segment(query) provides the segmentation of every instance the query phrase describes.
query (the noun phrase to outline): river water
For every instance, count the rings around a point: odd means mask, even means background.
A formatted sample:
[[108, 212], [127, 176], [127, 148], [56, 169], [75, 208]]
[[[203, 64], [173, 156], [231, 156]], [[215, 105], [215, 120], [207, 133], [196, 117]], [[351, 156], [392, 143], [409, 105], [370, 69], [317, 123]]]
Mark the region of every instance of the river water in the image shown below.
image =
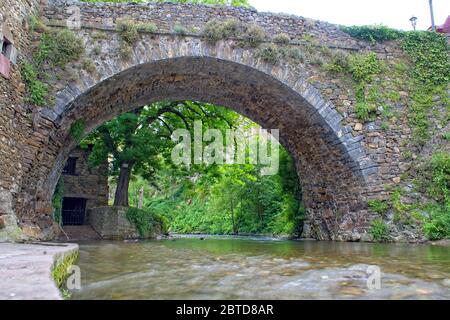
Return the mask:
[[80, 243], [80, 257], [77, 264], [81, 269], [81, 290], [73, 292], [72, 299], [450, 299], [450, 247], [443, 247], [427, 245], [353, 243], [303, 241], [284, 241], [261, 239], [217, 237], [207, 237], [203, 240], [183, 237], [172, 240], [129, 242], [104, 242]]

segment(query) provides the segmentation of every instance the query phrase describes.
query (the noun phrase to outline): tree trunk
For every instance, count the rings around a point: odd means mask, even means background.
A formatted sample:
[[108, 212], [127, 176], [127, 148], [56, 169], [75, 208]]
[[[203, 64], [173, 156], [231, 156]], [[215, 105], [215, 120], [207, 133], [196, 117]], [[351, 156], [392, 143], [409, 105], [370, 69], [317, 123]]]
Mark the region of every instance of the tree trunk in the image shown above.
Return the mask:
[[142, 209], [143, 205], [144, 197], [144, 187], [142, 186], [139, 191], [139, 192], [138, 209]]
[[131, 171], [132, 167], [129, 163], [122, 163], [120, 169], [114, 201], [114, 206], [129, 206], [128, 196], [129, 184], [131, 175]]

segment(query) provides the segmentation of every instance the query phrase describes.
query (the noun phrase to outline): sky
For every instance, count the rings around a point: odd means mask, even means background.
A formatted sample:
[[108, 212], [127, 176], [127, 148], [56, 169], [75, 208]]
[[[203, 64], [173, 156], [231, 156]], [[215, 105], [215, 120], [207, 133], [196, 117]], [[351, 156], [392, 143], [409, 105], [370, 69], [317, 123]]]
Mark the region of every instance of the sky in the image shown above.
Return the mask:
[[[429, 0], [249, 0], [250, 4], [259, 11], [266, 12], [287, 13], [343, 25], [359, 25], [382, 24], [393, 28], [405, 30], [413, 30], [409, 19], [413, 16], [417, 16], [417, 30], [424, 30], [431, 26], [431, 22], [429, 6]], [[433, 0], [433, 6], [436, 26], [443, 24], [450, 13], [450, 0]]]

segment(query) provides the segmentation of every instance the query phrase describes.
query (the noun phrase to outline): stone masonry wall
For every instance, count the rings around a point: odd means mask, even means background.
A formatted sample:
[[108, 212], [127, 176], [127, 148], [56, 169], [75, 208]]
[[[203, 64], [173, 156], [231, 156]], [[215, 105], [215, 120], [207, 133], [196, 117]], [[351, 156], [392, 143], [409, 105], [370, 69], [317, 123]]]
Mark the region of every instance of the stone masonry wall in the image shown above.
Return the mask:
[[[137, 4], [85, 3], [68, 0], [51, 0], [42, 7], [44, 20], [52, 27], [64, 26], [71, 14], [67, 9], [74, 6], [80, 10], [82, 27], [75, 33], [84, 40], [86, 51], [85, 58], [92, 60], [96, 70], [86, 72], [79, 61], [70, 66], [73, 71], [72, 79], [61, 78], [56, 84], [55, 105], [42, 108], [30, 106], [23, 101], [25, 88], [15, 65], [10, 81], [0, 77], [0, 109], [0, 201], [0, 215], [17, 216], [25, 235], [41, 239], [52, 238], [51, 195], [67, 157], [76, 144], [69, 134], [70, 125], [80, 119], [86, 121], [85, 134], [105, 121], [131, 108], [162, 99], [195, 99], [226, 105], [268, 128], [280, 128], [282, 142], [294, 156], [304, 190], [304, 202], [307, 207], [307, 235], [320, 239], [345, 240], [361, 240], [373, 216], [367, 209], [367, 199], [388, 197], [385, 186], [402, 184], [401, 176], [408, 168], [408, 160], [402, 155], [412, 132], [408, 124], [408, 93], [402, 91], [400, 100], [391, 106], [397, 115], [389, 121], [390, 131], [383, 130], [381, 117], [363, 124], [355, 114], [356, 97], [348, 78], [325, 71], [316, 64], [306, 62], [271, 65], [258, 58], [255, 49], [238, 47], [232, 38], [212, 44], [201, 38], [200, 32], [205, 23], [214, 18], [222, 20], [234, 18], [263, 27], [268, 34], [288, 33], [301, 51], [305, 50], [305, 35], [315, 38], [317, 55], [325, 54], [321, 46], [353, 52], [373, 51], [386, 62], [404, 58], [398, 44], [390, 42], [374, 45], [353, 39], [334, 25], [299, 17], [256, 12], [250, 9], [166, 3]], [[132, 46], [129, 61], [119, 57], [121, 39], [115, 31], [115, 22], [125, 18], [157, 25], [157, 33], [140, 33], [138, 42]], [[26, 57], [28, 41], [25, 19], [32, 2], [6, 0], [5, 9], [11, 7], [19, 19], [13, 23], [16, 34], [20, 35], [19, 56]], [[173, 33], [177, 24], [187, 29], [187, 36]]]
[[108, 189], [107, 164], [94, 168], [89, 167], [88, 162], [89, 150], [85, 150], [80, 148], [77, 148], [70, 153], [69, 157], [77, 158], [76, 165], [75, 175], [63, 175], [64, 185], [64, 197], [82, 198], [87, 199], [86, 206], [87, 209], [108, 205]]
[[[14, 214], [16, 196], [22, 186], [23, 177], [31, 163], [40, 141], [43, 137], [38, 127], [33, 133], [33, 111], [24, 104], [25, 87], [20, 74], [19, 64], [11, 64], [11, 70], [9, 80], [0, 74], [0, 241], [10, 238], [20, 237], [20, 231], [17, 227], [16, 215]], [[0, 33], [11, 34], [13, 44], [18, 52], [20, 58], [29, 55], [29, 48], [30, 38], [28, 30], [28, 16], [38, 11], [38, 0], [0, 0]]]

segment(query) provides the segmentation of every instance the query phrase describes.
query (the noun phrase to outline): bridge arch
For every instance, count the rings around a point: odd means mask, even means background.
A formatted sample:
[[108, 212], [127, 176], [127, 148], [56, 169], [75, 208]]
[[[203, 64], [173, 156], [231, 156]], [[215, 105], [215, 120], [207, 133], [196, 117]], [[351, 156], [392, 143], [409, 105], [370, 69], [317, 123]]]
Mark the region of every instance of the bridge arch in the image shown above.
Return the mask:
[[321, 239], [355, 240], [354, 236], [364, 231], [365, 221], [358, 220], [364, 215], [364, 199], [363, 192], [366, 185], [368, 161], [361, 144], [340, 124], [342, 118], [334, 109], [331, 103], [323, 99], [320, 92], [301, 78], [291, 77], [288, 67], [274, 67], [244, 54], [238, 55], [232, 51], [226, 54], [207, 55], [198, 51], [198, 46], [179, 46], [179, 42], [172, 42], [176, 48], [169, 47], [159, 56], [151, 55], [145, 58], [135, 52], [134, 61], [128, 64], [115, 63], [113, 59], [97, 66], [107, 74], [103, 77], [84, 75], [84, 82], [76, 85], [70, 84], [56, 95], [56, 108], [41, 111], [55, 122], [56, 127], [51, 134], [54, 141], [48, 146], [47, 159], [51, 164], [46, 170], [42, 171], [33, 185], [37, 185], [36, 200], [40, 207], [48, 206], [55, 186], [70, 151], [76, 144], [70, 134], [70, 127], [75, 121], [84, 120], [86, 133], [121, 113], [146, 104], [162, 100], [197, 100], [226, 106], [267, 128], [280, 129], [280, 141], [294, 157], [304, 193], [303, 197], [308, 213], [305, 235]]

